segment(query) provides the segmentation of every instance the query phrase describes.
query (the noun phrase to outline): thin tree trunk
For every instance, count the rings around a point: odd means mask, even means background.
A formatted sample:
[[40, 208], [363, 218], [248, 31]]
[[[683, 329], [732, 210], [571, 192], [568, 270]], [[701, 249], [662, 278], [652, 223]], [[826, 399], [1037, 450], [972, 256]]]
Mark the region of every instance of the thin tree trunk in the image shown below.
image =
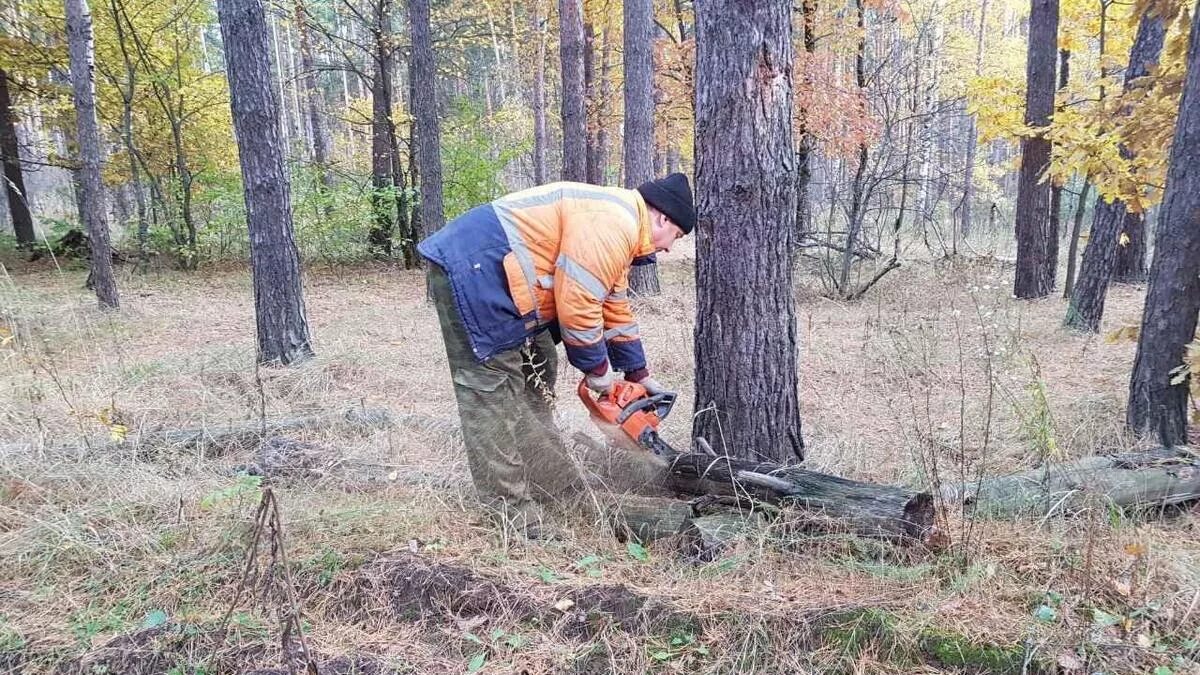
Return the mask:
[[1050, 185], [1041, 180], [1050, 160], [1050, 142], [1039, 131], [1049, 125], [1054, 112], [1055, 73], [1059, 11], [1058, 0], [1031, 0], [1026, 77], [1027, 85], [1025, 124], [1037, 130], [1035, 136], [1021, 138], [1022, 155], [1016, 210], [1017, 255], [1014, 293], [1018, 298], [1031, 299], [1044, 297], [1052, 291], [1056, 258], [1050, 255], [1058, 234], [1051, 231], [1050, 210]]
[[[862, 226], [864, 205], [864, 179], [868, 156], [868, 149], [865, 142], [859, 145], [857, 165], [852, 186], [851, 206], [847, 228], [846, 243], [839, 276], [838, 290], [841, 297], [849, 297], [853, 293], [849, 284], [851, 264], [858, 237]], [[856, 0], [855, 4], [859, 34], [855, 65], [856, 83], [860, 92], [865, 91], [865, 53], [866, 43], [865, 14], [862, 0]], [[921, 180], [922, 195], [926, 195], [927, 181]], [[922, 162], [922, 171], [927, 167], [927, 163]]]
[[611, 71], [612, 49], [609, 32], [607, 28], [602, 33], [600, 81], [596, 113], [596, 143], [595, 182], [601, 185], [608, 184], [606, 179], [609, 153], [608, 126], [609, 109], [612, 93]]
[[327, 116], [324, 97], [319, 86], [308, 28], [306, 11], [302, 0], [297, 0], [294, 4], [294, 14], [301, 61], [302, 78], [306, 94], [313, 160], [319, 175], [321, 185], [327, 190], [333, 188], [333, 176], [330, 165], [329, 154], [329, 138], [325, 122]]
[[534, 138], [533, 155], [533, 177], [535, 185], [541, 185], [547, 181], [546, 156], [547, 141], [545, 89], [546, 32], [544, 24], [545, 19], [540, 16], [541, 6], [540, 0], [534, 3], [534, 10], [531, 19], [537, 38], [536, 58], [533, 89]]
[[1158, 225], [1137, 351], [1131, 378], [1127, 424], [1137, 434], [1158, 434], [1160, 443], [1168, 447], [1187, 443], [1189, 377], [1186, 368], [1182, 376], [1176, 375], [1186, 355], [1187, 345], [1194, 341], [1200, 302], [1200, 191], [1200, 29], [1200, 21], [1193, 21], [1187, 61], [1187, 73], [1181, 98]]
[[[1113, 274], [1122, 243], [1120, 235], [1126, 226], [1125, 220], [1129, 217], [1126, 203], [1119, 199], [1109, 202], [1098, 196], [1094, 210], [1093, 223], [1088, 241], [1082, 256], [1078, 279], [1068, 307], [1065, 324], [1077, 330], [1095, 332], [1099, 330], [1103, 314], [1106, 293]], [[1129, 66], [1126, 72], [1123, 87], [1126, 92], [1132, 89], [1137, 79], [1145, 76], [1158, 61], [1165, 37], [1165, 24], [1156, 14], [1148, 13], [1141, 17], [1135, 40], [1130, 52]], [[1122, 145], [1121, 152], [1125, 157], [1132, 158], [1132, 153]]]
[[[625, 187], [633, 189], [653, 179], [654, 131], [654, 85], [652, 43], [653, 33], [653, 0], [625, 0], [623, 7], [624, 68], [625, 72], [624, 89], [625, 118], [624, 123], [624, 161]], [[630, 288], [636, 295], [658, 295], [661, 291], [655, 263], [632, 267], [629, 278]]]
[[1067, 268], [1063, 295], [1064, 299], [1069, 299], [1072, 295], [1074, 286], [1078, 253], [1078, 244], [1082, 226], [1083, 218], [1090, 186], [1089, 176], [1084, 174], [1079, 196], [1075, 207], [1072, 226], [1069, 241]]
[[559, 0], [560, 38], [560, 53], [562, 77], [561, 108], [563, 139], [562, 178], [568, 181], [584, 182], [587, 178], [587, 127], [584, 85], [584, 32], [582, 0]]
[[391, 49], [387, 42], [390, 31], [390, 0], [374, 0], [373, 8], [375, 23], [372, 27], [374, 72], [371, 82], [372, 106], [372, 224], [368, 236], [369, 246], [376, 257], [387, 258], [392, 255], [395, 205], [391, 132], [392, 127], [391, 114], [392, 95], [391, 88]]
[[797, 351], [792, 260], [795, 250], [796, 185], [792, 120], [793, 83], [790, 3], [784, 0], [699, 0], [696, 4], [696, 176], [698, 208], [696, 280], [698, 305], [695, 332], [696, 389], [693, 435], [708, 439], [717, 451], [738, 458], [793, 462], [804, 457], [797, 391]]
[[601, 184], [598, 142], [598, 97], [596, 77], [596, 63], [595, 32], [593, 24], [585, 19], [584, 32], [584, 85], [587, 134], [586, 139], [586, 165], [585, 170], [587, 183]]
[[[1052, 182], [1049, 212], [1049, 225], [1050, 239], [1047, 254], [1053, 262], [1049, 271], [1051, 276], [1050, 283], [1052, 289], [1056, 283], [1056, 274], [1059, 249], [1059, 233], [1061, 232], [1062, 186]], [[1059, 49], [1058, 91], [1063, 92], [1068, 85], [1070, 74], [1070, 50]]]
[[[978, 142], [977, 115], [971, 114], [968, 119], [967, 155], [965, 164], [964, 193], [961, 212], [960, 231], [963, 237], [969, 236], [972, 228], [973, 210], [975, 194], [974, 174]], [[983, 53], [988, 5], [988, 0], [981, 0], [979, 26], [976, 37], [976, 51], [974, 71], [976, 78], [982, 74]]]
[[119, 297], [113, 272], [110, 240], [101, 178], [102, 162], [102, 149], [96, 114], [93, 77], [94, 63], [92, 20], [87, 0], [66, 0], [65, 9], [74, 105], [76, 113], [82, 215], [89, 237], [90, 253], [90, 282], [95, 291], [100, 309], [118, 309]]
[[8, 84], [9, 78], [6, 70], [0, 69], [0, 153], [3, 163], [6, 193], [8, 208], [19, 248], [30, 248], [37, 240], [28, 203], [28, 197], [24, 183], [16, 125]]
[[416, 163], [421, 177], [419, 186], [420, 192], [421, 229], [413, 231], [418, 241], [441, 228], [444, 223], [439, 119], [436, 97], [436, 72], [430, 22], [430, 0], [410, 0], [409, 5], [412, 44], [411, 73], [413, 99], [412, 104], [415, 126], [414, 137]]
[[282, 106], [274, 88], [269, 60], [270, 42], [262, 0], [218, 0], [217, 7], [224, 48], [233, 124], [238, 147], [251, 249], [259, 363], [288, 365], [313, 356], [305, 314], [299, 255], [293, 236], [289, 181], [285, 166], [279, 119]]
[[[797, 111], [798, 120], [797, 129], [798, 138], [797, 153], [797, 225], [798, 231], [797, 244], [802, 243], [812, 232], [812, 221], [810, 187], [812, 175], [811, 162], [815, 147], [814, 142], [807, 128], [807, 111], [802, 105]], [[804, 72], [800, 73], [805, 82], [809, 81], [808, 70], [816, 49], [817, 42], [816, 31], [816, 20], [817, 0], [801, 0], [804, 58]]]

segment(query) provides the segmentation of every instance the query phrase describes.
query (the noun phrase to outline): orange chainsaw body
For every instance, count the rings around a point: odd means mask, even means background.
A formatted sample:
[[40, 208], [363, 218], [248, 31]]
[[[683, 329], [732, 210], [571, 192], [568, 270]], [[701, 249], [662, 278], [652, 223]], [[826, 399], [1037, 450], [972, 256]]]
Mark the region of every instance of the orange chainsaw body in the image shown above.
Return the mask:
[[658, 427], [669, 413], [677, 397], [672, 391], [652, 395], [639, 383], [621, 380], [615, 382], [607, 394], [596, 396], [586, 387], [586, 377], [578, 384], [578, 395], [594, 420], [617, 427], [636, 444], [660, 455], [665, 446], [658, 437]]

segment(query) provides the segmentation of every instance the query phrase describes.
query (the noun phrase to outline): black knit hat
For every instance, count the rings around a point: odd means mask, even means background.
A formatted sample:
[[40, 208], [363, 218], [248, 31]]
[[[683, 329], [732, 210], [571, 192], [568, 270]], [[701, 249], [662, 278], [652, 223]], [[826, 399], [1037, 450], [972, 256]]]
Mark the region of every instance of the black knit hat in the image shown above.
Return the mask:
[[692, 192], [687, 176], [681, 173], [673, 173], [663, 178], [647, 182], [636, 188], [647, 203], [664, 214], [686, 234], [690, 234], [695, 227], [696, 219]]

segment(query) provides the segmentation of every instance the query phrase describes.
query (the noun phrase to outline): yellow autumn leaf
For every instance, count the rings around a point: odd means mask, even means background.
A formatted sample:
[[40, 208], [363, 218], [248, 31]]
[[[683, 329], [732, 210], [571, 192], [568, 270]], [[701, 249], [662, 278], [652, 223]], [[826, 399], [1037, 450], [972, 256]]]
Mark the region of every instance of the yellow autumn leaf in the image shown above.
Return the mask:
[[123, 424], [113, 424], [109, 426], [110, 436], [114, 442], [121, 443], [126, 440], [128, 433], [128, 428]]
[[1122, 232], [1119, 239], [1119, 245], [1123, 247], [1127, 247], [1130, 243], [1131, 239], [1126, 232]]
[[1146, 548], [1144, 544], [1140, 542], [1132, 542], [1124, 546], [1124, 550], [1127, 555], [1138, 557], [1144, 556], [1146, 552]]

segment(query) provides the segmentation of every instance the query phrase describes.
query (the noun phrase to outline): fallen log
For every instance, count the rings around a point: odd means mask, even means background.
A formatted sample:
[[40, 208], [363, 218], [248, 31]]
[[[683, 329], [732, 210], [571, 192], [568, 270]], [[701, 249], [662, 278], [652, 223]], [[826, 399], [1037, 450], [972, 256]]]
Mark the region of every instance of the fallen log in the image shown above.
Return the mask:
[[670, 486], [681, 492], [698, 495], [728, 495], [746, 503], [765, 502], [795, 507], [818, 516], [827, 525], [834, 522], [840, 530], [862, 536], [902, 542], [927, 542], [934, 535], [935, 507], [931, 494], [894, 486], [865, 483], [795, 467], [696, 453], [676, 455], [669, 464], [667, 479]]
[[1086, 457], [1069, 463], [1049, 464], [1026, 472], [943, 488], [941, 494], [948, 503], [960, 504], [972, 515], [997, 518], [1036, 517], [1068, 513], [1084, 508], [1098, 497], [1110, 504], [1127, 508], [1160, 507], [1200, 499], [1200, 456], [1181, 448], [1159, 448], [1148, 452]]

